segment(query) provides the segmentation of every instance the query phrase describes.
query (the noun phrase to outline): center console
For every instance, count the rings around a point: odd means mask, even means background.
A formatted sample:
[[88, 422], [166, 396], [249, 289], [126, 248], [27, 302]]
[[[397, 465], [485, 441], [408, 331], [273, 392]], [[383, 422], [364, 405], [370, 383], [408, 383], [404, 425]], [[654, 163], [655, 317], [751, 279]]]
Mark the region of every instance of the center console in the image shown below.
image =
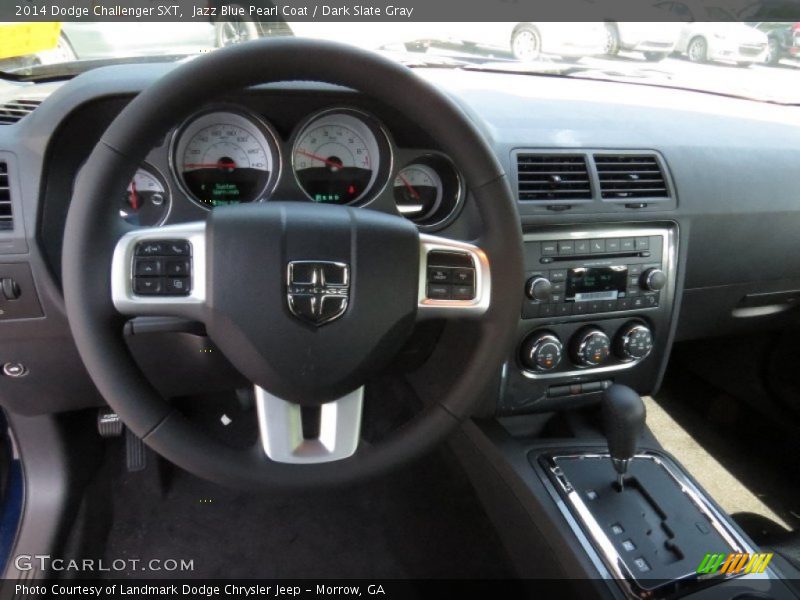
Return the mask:
[[524, 234], [526, 280], [520, 282], [521, 309], [517, 344], [504, 367], [499, 413], [506, 415], [566, 408], [600, 393], [614, 382], [626, 384], [641, 393], [649, 393], [655, 385], [667, 353], [667, 341], [676, 288], [677, 250], [677, 224], [666, 223], [654, 225], [616, 225], [610, 227], [555, 228]]

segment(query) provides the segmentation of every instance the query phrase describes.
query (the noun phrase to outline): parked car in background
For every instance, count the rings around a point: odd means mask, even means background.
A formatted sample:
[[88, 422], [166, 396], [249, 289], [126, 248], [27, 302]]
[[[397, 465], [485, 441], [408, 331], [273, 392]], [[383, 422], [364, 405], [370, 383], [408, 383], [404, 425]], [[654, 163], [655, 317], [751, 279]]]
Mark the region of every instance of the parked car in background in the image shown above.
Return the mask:
[[667, 10], [677, 19], [686, 22], [681, 30], [675, 51], [687, 56], [691, 62], [730, 61], [745, 66], [766, 61], [768, 50], [768, 42], [767, 35], [760, 31], [737, 21], [737, 17], [724, 8], [672, 0], [656, 5]]
[[800, 22], [753, 22], [748, 24], [760, 31], [764, 32], [768, 38], [768, 50], [766, 62], [770, 64], [778, 64], [783, 58], [796, 58], [800, 57]]
[[618, 54], [622, 50], [641, 52], [648, 61], [661, 61], [673, 52], [679, 37], [681, 28], [680, 23], [670, 22], [620, 22], [610, 21], [605, 24], [605, 42], [604, 53], [613, 56]]

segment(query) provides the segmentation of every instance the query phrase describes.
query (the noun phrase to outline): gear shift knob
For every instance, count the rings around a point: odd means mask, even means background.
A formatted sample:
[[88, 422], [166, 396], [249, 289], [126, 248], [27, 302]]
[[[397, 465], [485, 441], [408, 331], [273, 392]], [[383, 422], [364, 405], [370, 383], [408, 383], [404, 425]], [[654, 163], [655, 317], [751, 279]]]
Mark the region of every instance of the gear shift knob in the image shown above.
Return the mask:
[[609, 451], [614, 468], [618, 474], [618, 482], [621, 489], [623, 484], [623, 476], [627, 471], [630, 460], [635, 455], [638, 441], [644, 426], [646, 415], [645, 406], [640, 396], [632, 389], [626, 386], [614, 384], [604, 391], [602, 402], [602, 413], [603, 429], [608, 441]]

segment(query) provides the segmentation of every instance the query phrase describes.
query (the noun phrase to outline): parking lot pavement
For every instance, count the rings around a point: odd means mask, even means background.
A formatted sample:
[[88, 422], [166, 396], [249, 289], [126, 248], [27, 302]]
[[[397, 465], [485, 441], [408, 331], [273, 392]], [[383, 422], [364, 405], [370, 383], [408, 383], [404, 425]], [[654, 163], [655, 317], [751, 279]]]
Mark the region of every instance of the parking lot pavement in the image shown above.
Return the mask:
[[767, 100], [800, 104], [800, 62], [785, 60], [778, 65], [755, 64], [749, 67], [741, 67], [734, 64], [718, 63], [697, 64], [679, 57], [670, 57], [659, 62], [648, 62], [635, 53], [626, 53], [616, 57], [588, 57], [577, 60], [578, 65], [607, 72], [611, 75], [645, 75], [655, 83], [694, 88]]

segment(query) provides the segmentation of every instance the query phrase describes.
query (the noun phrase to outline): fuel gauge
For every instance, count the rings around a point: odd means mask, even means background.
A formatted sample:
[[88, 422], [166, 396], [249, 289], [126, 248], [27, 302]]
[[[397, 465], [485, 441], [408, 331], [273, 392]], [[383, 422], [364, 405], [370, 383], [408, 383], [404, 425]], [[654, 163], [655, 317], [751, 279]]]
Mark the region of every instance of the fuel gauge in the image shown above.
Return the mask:
[[169, 191], [161, 178], [156, 171], [148, 166], [139, 168], [127, 189], [120, 208], [120, 216], [132, 225], [141, 226], [157, 226], [163, 224], [169, 212], [170, 206]]

